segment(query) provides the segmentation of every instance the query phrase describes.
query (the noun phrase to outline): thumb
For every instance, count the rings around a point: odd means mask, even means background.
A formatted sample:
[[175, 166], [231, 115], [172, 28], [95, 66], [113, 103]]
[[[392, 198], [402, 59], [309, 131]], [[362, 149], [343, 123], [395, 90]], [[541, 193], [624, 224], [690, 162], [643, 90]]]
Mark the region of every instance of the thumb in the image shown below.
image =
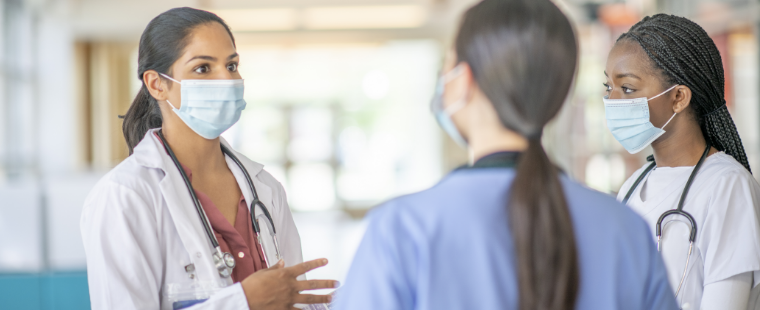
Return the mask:
[[275, 270], [280, 269], [284, 267], [284, 260], [281, 259], [274, 265], [266, 269], [272, 270]]

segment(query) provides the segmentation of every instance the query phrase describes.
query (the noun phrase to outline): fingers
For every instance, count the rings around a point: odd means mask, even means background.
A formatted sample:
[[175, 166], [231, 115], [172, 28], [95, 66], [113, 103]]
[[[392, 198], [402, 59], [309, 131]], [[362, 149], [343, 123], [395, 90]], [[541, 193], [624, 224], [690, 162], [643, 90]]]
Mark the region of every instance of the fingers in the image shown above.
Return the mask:
[[296, 277], [309, 271], [326, 265], [328, 262], [328, 260], [323, 258], [322, 259], [318, 259], [310, 261], [305, 262], [300, 264], [285, 268], [289, 272], [291, 276]]
[[299, 294], [294, 298], [294, 302], [296, 303], [305, 304], [311, 304], [330, 303], [332, 299], [332, 295], [323, 295], [303, 294]]
[[296, 285], [296, 290], [299, 291], [309, 290], [322, 289], [330, 289], [339, 287], [339, 282], [334, 280], [309, 280], [307, 281], [298, 281]]

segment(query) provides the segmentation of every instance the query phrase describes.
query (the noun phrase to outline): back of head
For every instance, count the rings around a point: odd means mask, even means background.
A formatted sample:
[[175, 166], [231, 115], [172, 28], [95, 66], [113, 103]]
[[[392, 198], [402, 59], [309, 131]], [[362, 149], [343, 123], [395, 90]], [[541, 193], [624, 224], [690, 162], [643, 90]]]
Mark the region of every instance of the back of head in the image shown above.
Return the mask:
[[458, 61], [468, 63], [478, 86], [492, 103], [504, 127], [527, 138], [530, 144], [521, 157], [508, 201], [509, 221], [516, 251], [520, 309], [574, 309], [580, 277], [572, 223], [557, 169], [551, 164], [540, 142], [543, 127], [558, 113], [568, 94], [577, 66], [577, 44], [570, 21], [550, 0], [484, 0], [467, 11], [456, 39], [456, 50]]
[[577, 43], [570, 23], [564, 15], [550, 0], [486, 0], [473, 7], [466, 13], [455, 43], [458, 60], [468, 63], [479, 86], [494, 105], [505, 127], [527, 137], [539, 136], [545, 124], [556, 115], [567, 96], [576, 69], [577, 59]]
[[[181, 55], [189, 42], [191, 33], [196, 27], [206, 24], [215, 22], [221, 24], [227, 31], [234, 44], [234, 38], [229, 28], [223, 20], [216, 15], [210, 12], [187, 7], [171, 9], [159, 15], [149, 22], [140, 39], [138, 54], [138, 78], [142, 81], [144, 72], [151, 70], [171, 75], [170, 68]], [[151, 96], [144, 83], [125, 116], [122, 128], [124, 136], [128, 146], [130, 155], [149, 129], [161, 127], [162, 123], [161, 112], [156, 100]]]
[[643, 48], [652, 62], [653, 67], [657, 69], [662, 76], [663, 87], [669, 87], [675, 84], [688, 86], [692, 93], [692, 98], [689, 104], [707, 142], [712, 146], [732, 156], [747, 169], [751, 171], [742, 143], [732, 119], [727, 109], [724, 97], [724, 71], [720, 54], [715, 44], [702, 27], [688, 19], [672, 15], [658, 14], [650, 17], [646, 17], [617, 39], [618, 41], [627, 40], [635, 42]]

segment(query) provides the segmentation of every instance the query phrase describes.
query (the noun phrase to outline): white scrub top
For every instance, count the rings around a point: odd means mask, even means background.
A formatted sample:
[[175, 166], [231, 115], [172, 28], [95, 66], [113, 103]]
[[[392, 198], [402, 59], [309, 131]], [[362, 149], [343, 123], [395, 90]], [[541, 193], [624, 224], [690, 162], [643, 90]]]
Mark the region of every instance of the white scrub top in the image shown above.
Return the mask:
[[[81, 220], [81, 231], [86, 253], [89, 288], [92, 309], [172, 309], [174, 301], [209, 299], [188, 309], [248, 309], [248, 304], [241, 285], [219, 275], [211, 256], [213, 249], [200, 220], [190, 195], [177, 168], [154, 133], [151, 129], [134, 150], [133, 154], [104, 176], [90, 193], [86, 200]], [[287, 267], [303, 262], [300, 239], [287, 203], [283, 187], [259, 164], [232, 150], [248, 171], [261, 200], [269, 210], [274, 222], [280, 247]], [[253, 196], [242, 171], [230, 158], [226, 157], [227, 164], [234, 176], [249, 207]], [[274, 250], [264, 242], [264, 251], [271, 254]], [[267, 225], [261, 225], [262, 237], [267, 235]], [[256, 207], [255, 214], [258, 218], [262, 212]], [[186, 269], [189, 264], [195, 267]]]
[[[687, 274], [677, 300], [681, 308], [689, 304], [691, 309], [697, 309], [701, 303], [704, 286], [742, 273], [754, 272], [753, 292], [760, 283], [760, 224], [758, 208], [760, 204], [760, 186], [750, 173], [730, 155], [720, 152], [707, 157], [695, 178], [685, 200], [683, 210], [691, 214], [696, 222], [697, 232], [694, 248], [689, 263]], [[662, 213], [677, 207], [681, 195], [693, 167], [661, 167], [650, 172], [632, 194], [627, 204], [644, 218], [655, 238], [655, 224]], [[674, 293], [681, 281], [688, 253], [690, 226], [683, 216], [672, 215], [664, 219], [662, 226], [662, 255], [668, 271], [668, 277]], [[632, 185], [650, 163], [646, 163], [624, 183], [618, 194], [618, 200], [622, 201]], [[756, 307], [751, 300], [750, 309]], [[645, 187], [644, 197], [640, 194]]]

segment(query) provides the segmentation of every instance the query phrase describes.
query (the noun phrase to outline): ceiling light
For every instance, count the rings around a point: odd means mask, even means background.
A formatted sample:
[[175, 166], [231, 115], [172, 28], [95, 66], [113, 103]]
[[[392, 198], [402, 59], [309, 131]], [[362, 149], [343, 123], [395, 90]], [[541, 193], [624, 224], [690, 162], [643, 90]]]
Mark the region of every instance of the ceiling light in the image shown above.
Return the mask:
[[298, 27], [298, 12], [292, 8], [269, 8], [265, 9], [234, 9], [214, 10], [210, 11], [223, 18], [233, 31], [272, 31], [293, 30]]
[[425, 9], [419, 5], [390, 5], [386, 6], [356, 6], [334, 7], [314, 7], [305, 9], [303, 13], [303, 26], [307, 29], [367, 29], [390, 28], [414, 28], [422, 26], [425, 22], [427, 17]]

